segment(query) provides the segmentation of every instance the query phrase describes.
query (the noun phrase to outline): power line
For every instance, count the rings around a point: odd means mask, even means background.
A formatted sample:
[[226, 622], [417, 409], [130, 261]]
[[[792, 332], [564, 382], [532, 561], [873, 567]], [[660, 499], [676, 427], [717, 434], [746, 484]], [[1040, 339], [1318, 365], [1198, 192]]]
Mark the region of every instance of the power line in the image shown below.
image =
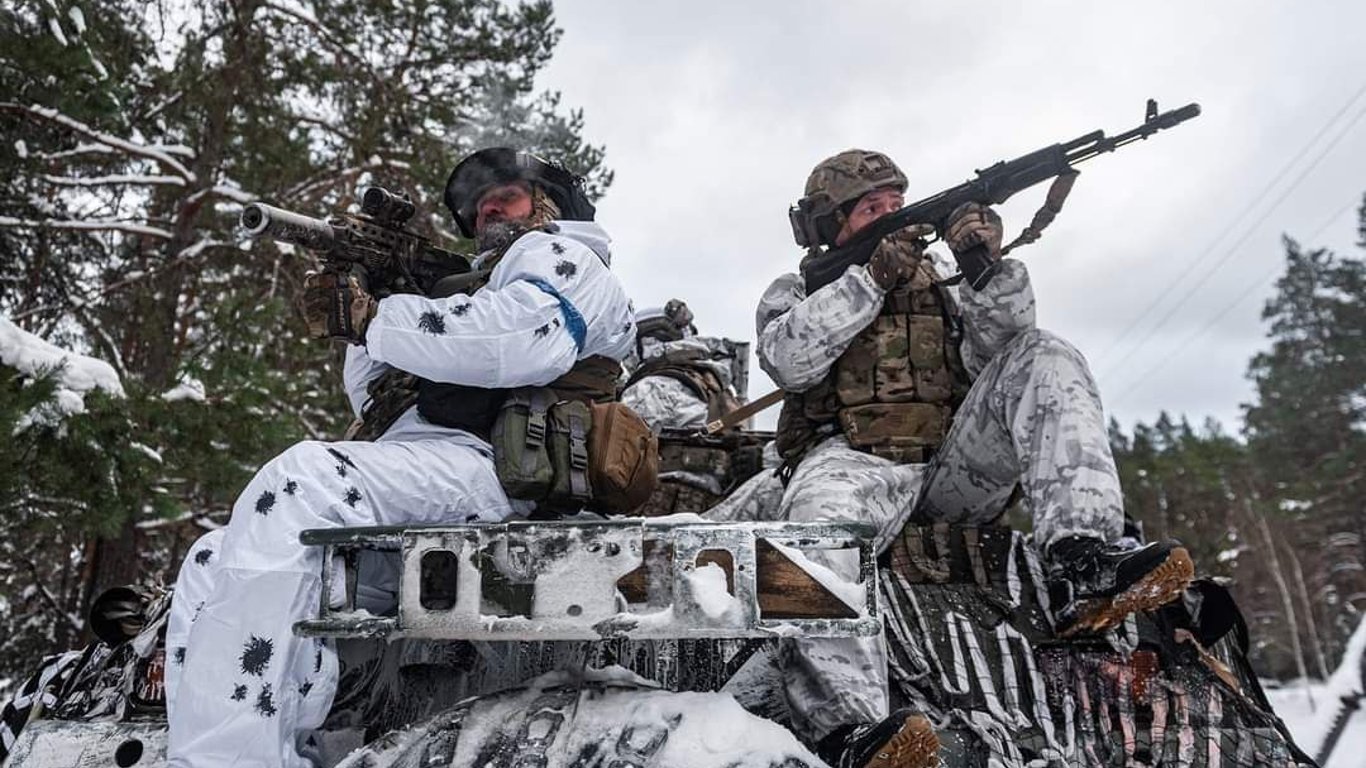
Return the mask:
[[[1237, 254], [1240, 247], [1258, 231], [1256, 227], [1248, 227], [1244, 233], [1202, 277], [1189, 286], [1176, 303], [1155, 325], [1151, 326], [1139, 343], [1134, 346], [1116, 363], [1107, 369], [1107, 373], [1117, 371], [1162, 328], [1198, 289], [1226, 263]], [[1340, 133], [1332, 139], [1312, 161], [1276, 199], [1273, 203], [1262, 215], [1265, 216], [1276, 210], [1333, 149], [1347, 136], [1361, 119], [1366, 116], [1366, 106], [1357, 113]]]
[[[1123, 398], [1144, 383], [1150, 381], [1150, 377], [1164, 368], [1183, 353], [1189, 345], [1213, 329], [1221, 320], [1246, 299], [1258, 288], [1263, 286], [1281, 270], [1282, 264], [1278, 260], [1271, 269], [1261, 274], [1213, 317], [1178, 344], [1172, 354], [1161, 358], [1145, 370], [1112, 400], [1120, 403]], [[1313, 241], [1345, 213], [1359, 205], [1356, 200], [1336, 212], [1307, 237], [1305, 241]]]
[[1170, 294], [1169, 289], [1182, 281], [1194, 270], [1204, 262], [1204, 258], [1254, 209], [1261, 203], [1272, 190], [1334, 125], [1366, 91], [1366, 82], [1326, 121], [1314, 135], [1277, 173], [1271, 180], [1264, 185], [1256, 197], [1233, 218], [1229, 223], [1206, 247], [1197, 258], [1190, 260], [1185, 270], [1175, 278], [1169, 281], [1144, 310], [1137, 314], [1112, 345], [1102, 353], [1096, 364], [1103, 362], [1157, 307], [1163, 303]]

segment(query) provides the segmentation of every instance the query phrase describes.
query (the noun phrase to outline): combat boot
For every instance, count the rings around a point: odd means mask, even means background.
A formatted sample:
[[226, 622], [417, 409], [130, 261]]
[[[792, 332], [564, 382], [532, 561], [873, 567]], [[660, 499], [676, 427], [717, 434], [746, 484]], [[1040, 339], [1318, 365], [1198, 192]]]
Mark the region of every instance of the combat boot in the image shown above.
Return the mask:
[[1065, 636], [1085, 631], [1100, 632], [1118, 624], [1134, 612], [1153, 610], [1178, 598], [1194, 578], [1194, 565], [1188, 551], [1176, 541], [1153, 542], [1129, 549], [1105, 543], [1098, 538], [1071, 536], [1051, 544], [1046, 553], [1049, 595], [1058, 635]]
[[821, 757], [835, 768], [934, 768], [939, 765], [938, 753], [940, 744], [929, 719], [912, 709], [901, 709], [879, 723], [842, 728], [823, 739], [818, 747]]

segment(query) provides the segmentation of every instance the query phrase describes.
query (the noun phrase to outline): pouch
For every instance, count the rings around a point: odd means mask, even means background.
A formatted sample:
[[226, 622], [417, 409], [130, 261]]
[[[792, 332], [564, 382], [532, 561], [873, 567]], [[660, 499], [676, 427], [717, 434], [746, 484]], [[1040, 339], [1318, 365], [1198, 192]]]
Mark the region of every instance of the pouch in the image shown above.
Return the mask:
[[548, 445], [553, 475], [548, 501], [577, 508], [582, 506], [594, 497], [594, 486], [590, 477], [590, 455], [589, 438], [593, 428], [593, 414], [588, 404], [577, 400], [562, 400], [554, 404], [549, 411], [549, 436]]
[[550, 432], [549, 411], [554, 403], [552, 393], [544, 388], [528, 387], [513, 390], [509, 392], [493, 424], [490, 442], [493, 449], [496, 474], [509, 498], [534, 501], [542, 500], [550, 494], [556, 478], [549, 445]]
[[607, 512], [626, 513], [635, 510], [647, 501], [656, 487], [659, 462], [658, 439], [641, 417], [621, 402], [591, 404], [593, 424], [589, 449], [589, 478], [596, 506]]

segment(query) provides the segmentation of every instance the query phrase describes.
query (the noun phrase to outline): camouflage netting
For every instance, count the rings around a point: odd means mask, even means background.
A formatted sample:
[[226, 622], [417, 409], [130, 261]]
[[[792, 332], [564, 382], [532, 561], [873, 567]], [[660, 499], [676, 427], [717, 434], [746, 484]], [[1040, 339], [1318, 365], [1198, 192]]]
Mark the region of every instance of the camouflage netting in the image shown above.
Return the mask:
[[945, 766], [1178, 766], [1243, 768], [1313, 764], [1287, 737], [1245, 661], [1246, 630], [1225, 591], [1210, 583], [1198, 583], [1186, 600], [1152, 615], [1134, 617], [1109, 635], [1060, 639], [1052, 633], [1039, 560], [1023, 535], [1007, 528], [909, 527], [890, 550], [890, 566], [881, 575], [893, 683], [904, 702], [924, 710], [938, 726]]

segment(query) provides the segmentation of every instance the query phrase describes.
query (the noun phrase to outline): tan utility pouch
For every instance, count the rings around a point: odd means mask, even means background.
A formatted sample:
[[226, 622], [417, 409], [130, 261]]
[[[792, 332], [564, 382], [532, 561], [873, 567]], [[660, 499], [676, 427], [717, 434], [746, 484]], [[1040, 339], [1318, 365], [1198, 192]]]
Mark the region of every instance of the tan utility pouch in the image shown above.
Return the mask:
[[839, 416], [844, 433], [853, 447], [898, 460], [916, 462], [927, 460], [931, 451], [942, 443], [947, 433], [951, 411], [947, 406], [924, 403], [875, 403], [841, 409]]
[[592, 403], [593, 429], [590, 440], [590, 484], [594, 490], [594, 503], [605, 511], [627, 513], [643, 505], [656, 488], [659, 460], [658, 439], [643, 419], [627, 406], [618, 402]]

